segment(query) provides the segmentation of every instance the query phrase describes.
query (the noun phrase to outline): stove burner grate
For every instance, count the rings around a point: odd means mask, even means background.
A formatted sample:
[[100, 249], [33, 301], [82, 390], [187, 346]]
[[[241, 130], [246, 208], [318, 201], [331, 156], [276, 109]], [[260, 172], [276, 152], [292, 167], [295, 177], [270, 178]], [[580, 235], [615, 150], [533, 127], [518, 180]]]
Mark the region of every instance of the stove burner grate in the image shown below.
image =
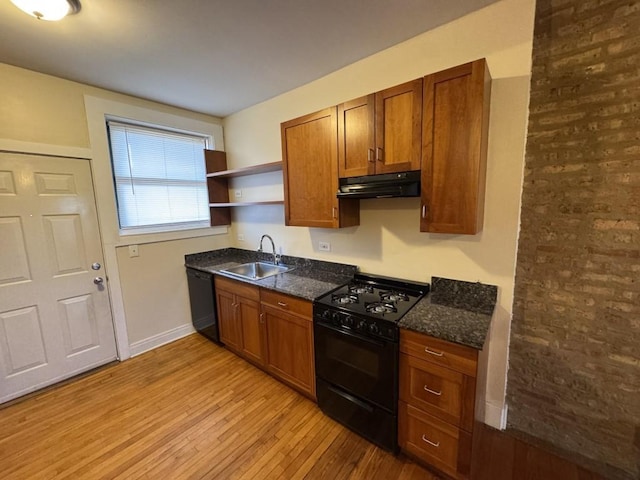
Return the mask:
[[332, 294], [331, 301], [332, 303], [341, 304], [349, 304], [360, 303], [357, 295], [346, 293], [341, 294]]
[[387, 291], [383, 292], [380, 292], [380, 298], [382, 302], [388, 302], [393, 303], [401, 301], [405, 302], [409, 300], [409, 296], [405, 293], [397, 291]]
[[397, 313], [397, 308], [393, 304], [385, 302], [372, 302], [365, 304], [365, 308], [368, 313], [384, 314], [387, 313]]
[[362, 284], [352, 284], [348, 286], [348, 289], [349, 293], [356, 294], [373, 293], [374, 291], [374, 287], [370, 285]]

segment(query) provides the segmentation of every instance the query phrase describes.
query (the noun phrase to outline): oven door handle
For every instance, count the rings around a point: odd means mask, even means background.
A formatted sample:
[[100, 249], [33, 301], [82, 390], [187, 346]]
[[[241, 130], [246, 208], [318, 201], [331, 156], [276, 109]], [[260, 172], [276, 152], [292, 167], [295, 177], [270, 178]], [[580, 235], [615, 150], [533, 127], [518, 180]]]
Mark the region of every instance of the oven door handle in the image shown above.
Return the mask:
[[372, 344], [378, 347], [386, 347], [386, 342], [373, 339], [360, 335], [336, 328], [323, 322], [317, 322], [317, 325], [323, 328], [325, 328], [341, 335], [347, 336], [356, 339]]
[[337, 389], [330, 385], [327, 385], [327, 388], [334, 393], [342, 397], [346, 400], [364, 409], [370, 413], [373, 413], [374, 409], [369, 405], [353, 396]]

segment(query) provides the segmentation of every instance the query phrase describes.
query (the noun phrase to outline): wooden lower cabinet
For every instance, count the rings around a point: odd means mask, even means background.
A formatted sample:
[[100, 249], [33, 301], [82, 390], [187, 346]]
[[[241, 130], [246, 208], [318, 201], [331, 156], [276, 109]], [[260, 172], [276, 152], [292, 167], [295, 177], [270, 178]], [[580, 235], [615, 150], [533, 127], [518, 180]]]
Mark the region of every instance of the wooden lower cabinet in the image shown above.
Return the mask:
[[458, 471], [457, 465], [458, 457], [459, 429], [428, 414], [419, 409], [401, 401], [399, 405], [399, 427], [401, 448], [432, 465], [453, 477], [457, 477]]
[[272, 374], [299, 391], [315, 399], [315, 378], [313, 344], [313, 332], [311, 319], [291, 313], [263, 304], [262, 309], [265, 320], [267, 332], [267, 347], [268, 353], [267, 370]]
[[256, 287], [216, 276], [214, 280], [217, 304], [220, 339], [228, 348], [249, 361], [260, 366], [264, 366], [266, 361], [266, 353], [264, 333], [260, 312], [259, 289]]
[[215, 276], [215, 285], [220, 339], [228, 349], [259, 367], [298, 391], [315, 400], [315, 374], [313, 341], [312, 302], [222, 277]]
[[456, 479], [468, 479], [470, 475], [472, 440], [476, 414], [476, 402], [483, 402], [483, 391], [477, 387], [483, 382], [476, 381], [478, 374], [478, 350], [444, 341], [415, 332], [401, 330], [400, 340], [399, 445], [404, 451], [420, 461]]

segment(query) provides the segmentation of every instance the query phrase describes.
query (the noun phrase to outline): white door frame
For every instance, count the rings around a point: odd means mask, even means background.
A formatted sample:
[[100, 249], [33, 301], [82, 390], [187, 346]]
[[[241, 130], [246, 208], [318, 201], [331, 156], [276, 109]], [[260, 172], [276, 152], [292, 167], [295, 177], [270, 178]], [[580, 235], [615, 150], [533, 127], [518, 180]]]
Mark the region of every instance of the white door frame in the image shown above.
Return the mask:
[[[100, 221], [100, 215], [98, 215], [98, 225], [101, 233], [100, 238], [105, 264], [105, 272], [107, 277], [108, 295], [113, 322], [118, 360], [123, 361], [131, 357], [121, 286], [115, 247], [106, 245], [102, 234], [103, 230]], [[92, 159], [92, 150], [88, 148], [26, 142], [0, 138], [0, 151], [25, 154], [33, 154], [55, 158], [71, 158], [91, 161], [92, 176], [95, 169]], [[93, 178], [94, 203], [97, 203], [95, 177]]]

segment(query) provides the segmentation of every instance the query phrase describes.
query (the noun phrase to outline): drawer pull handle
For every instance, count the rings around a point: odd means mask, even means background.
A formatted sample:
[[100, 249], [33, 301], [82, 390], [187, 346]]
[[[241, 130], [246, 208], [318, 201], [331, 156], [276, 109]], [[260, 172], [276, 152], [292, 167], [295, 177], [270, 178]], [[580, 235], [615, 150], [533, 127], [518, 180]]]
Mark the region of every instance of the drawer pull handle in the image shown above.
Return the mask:
[[442, 392], [440, 391], [435, 391], [428, 388], [427, 385], [424, 385], [424, 390], [436, 396], [441, 396]]
[[427, 353], [436, 356], [440, 357], [444, 356], [444, 352], [437, 352], [432, 350], [427, 347], [425, 347], [424, 350]]
[[427, 443], [437, 448], [439, 447], [440, 443], [441, 442], [433, 442], [426, 438], [425, 434], [422, 435], [422, 440]]
[[287, 308], [288, 308], [288, 304], [287, 303], [278, 301], [277, 303], [280, 307]]

